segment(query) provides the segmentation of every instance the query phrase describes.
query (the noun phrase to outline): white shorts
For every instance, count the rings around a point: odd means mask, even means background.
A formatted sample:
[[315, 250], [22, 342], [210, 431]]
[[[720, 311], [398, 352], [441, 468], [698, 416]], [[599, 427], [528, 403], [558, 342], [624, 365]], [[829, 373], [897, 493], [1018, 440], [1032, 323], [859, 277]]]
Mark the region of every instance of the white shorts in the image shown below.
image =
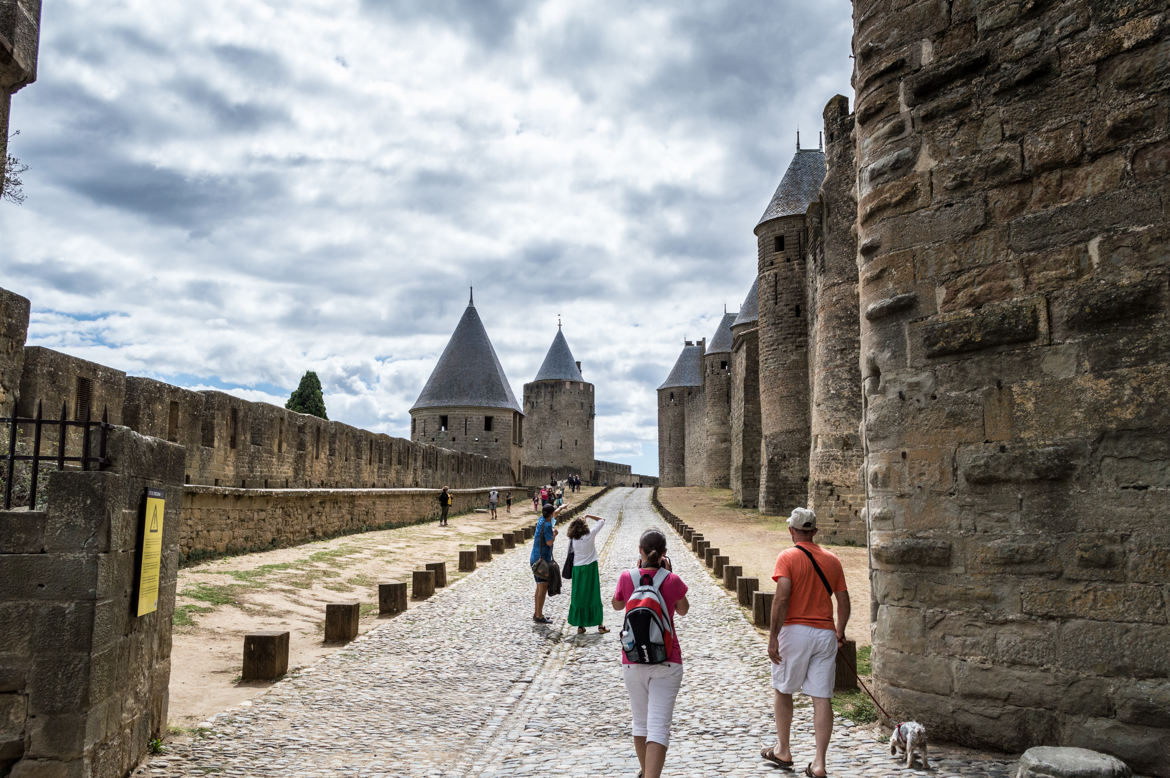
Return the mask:
[[623, 678], [629, 694], [632, 717], [632, 736], [645, 737], [647, 741], [659, 743], [665, 746], [669, 746], [669, 732], [675, 700], [683, 679], [683, 668], [681, 664], [669, 663], [623, 665]]
[[779, 651], [782, 661], [771, 665], [773, 687], [780, 693], [790, 695], [799, 690], [810, 697], [831, 698], [834, 690], [837, 643], [836, 631], [795, 624], [782, 626], [779, 636]]

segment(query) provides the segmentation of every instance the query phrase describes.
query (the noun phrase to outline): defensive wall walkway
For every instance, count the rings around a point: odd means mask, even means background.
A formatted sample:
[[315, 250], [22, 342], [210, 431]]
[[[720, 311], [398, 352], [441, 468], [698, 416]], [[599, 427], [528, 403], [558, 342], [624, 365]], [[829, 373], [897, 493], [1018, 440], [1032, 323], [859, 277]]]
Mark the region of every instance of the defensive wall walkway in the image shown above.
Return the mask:
[[[246, 775], [251, 776], [420, 776], [637, 775], [638, 767], [629, 732], [628, 702], [621, 678], [616, 639], [619, 613], [606, 609], [610, 635], [579, 635], [565, 621], [569, 593], [550, 598], [546, 610], [554, 624], [539, 627], [531, 622], [533, 585], [526, 546], [515, 549], [306, 670], [282, 680], [248, 706], [215, 716], [204, 735], [145, 762], [134, 776]], [[590, 510], [609, 519], [599, 539], [603, 601], [608, 600], [618, 573], [632, 564], [639, 535], [650, 525], [664, 529], [675, 570], [690, 584], [691, 612], [677, 619], [686, 670], [675, 711], [666, 775], [785, 775], [760, 760], [759, 750], [774, 740], [766, 643], [723, 589], [650, 507], [650, 489], [618, 489], [602, 497]], [[905, 770], [873, 735], [838, 719], [830, 749], [830, 776], [1009, 776], [1015, 765], [952, 749], [932, 750], [932, 771]], [[811, 707], [799, 698], [792, 746], [800, 767], [812, 758]], [[555, 549], [558, 561], [564, 558], [566, 540], [562, 531]]]

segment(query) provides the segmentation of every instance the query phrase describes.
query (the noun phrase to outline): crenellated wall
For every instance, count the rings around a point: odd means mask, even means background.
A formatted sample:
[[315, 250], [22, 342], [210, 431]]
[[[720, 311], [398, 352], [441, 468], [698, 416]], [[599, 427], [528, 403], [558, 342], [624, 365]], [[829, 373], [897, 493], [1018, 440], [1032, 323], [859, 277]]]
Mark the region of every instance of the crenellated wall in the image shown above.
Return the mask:
[[839, 95], [830, 100], [824, 111], [826, 174], [817, 200], [810, 207], [806, 216], [807, 311], [810, 323], [808, 365], [810, 435], [808, 503], [818, 517], [819, 536], [826, 542], [863, 544], [867, 538], [862, 513], [865, 498], [862, 480], [863, 451], [860, 437], [861, 397], [855, 218], [856, 210], [853, 120], [847, 98]]
[[1039, 743], [1076, 745], [1117, 754], [1138, 772], [1170, 776], [1170, 349], [1170, 128], [1169, 13], [1164, 3], [1091, 1], [907, 3], [900, 0], [855, 0], [854, 22], [861, 338], [873, 594], [873, 667], [879, 695], [894, 716], [914, 716], [937, 737], [1016, 751]]

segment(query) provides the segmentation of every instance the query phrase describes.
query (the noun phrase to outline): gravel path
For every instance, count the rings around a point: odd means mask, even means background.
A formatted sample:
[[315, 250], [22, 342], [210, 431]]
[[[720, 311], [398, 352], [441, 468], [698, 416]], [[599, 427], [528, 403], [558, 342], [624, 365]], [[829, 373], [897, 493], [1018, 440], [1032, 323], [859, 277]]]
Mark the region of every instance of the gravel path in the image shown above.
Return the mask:
[[[543, 627], [530, 622], [533, 586], [526, 547], [514, 550], [297, 675], [282, 680], [248, 706], [213, 717], [204, 736], [173, 745], [138, 768], [135, 776], [419, 776], [636, 775], [638, 768], [629, 733], [628, 703], [620, 674], [616, 637], [619, 614], [606, 610], [610, 635], [579, 635], [565, 621], [569, 594], [549, 599], [546, 611], [554, 623]], [[610, 519], [599, 540], [603, 602], [609, 599], [618, 574], [633, 562], [638, 537], [648, 525], [665, 530], [675, 569], [690, 585], [691, 611], [677, 620], [686, 671], [674, 718], [666, 772], [670, 775], [787, 775], [759, 760], [758, 750], [774, 738], [765, 642], [741, 614], [730, 593], [724, 591], [650, 507], [650, 489], [618, 489], [601, 498], [591, 510]], [[1008, 776], [1015, 763], [989, 761], [963, 751], [937, 749], [930, 772], [904, 769], [873, 736], [838, 720], [830, 749], [830, 776]], [[793, 748], [801, 765], [812, 758], [811, 709], [798, 699]], [[557, 559], [564, 559], [564, 532], [556, 546]]]

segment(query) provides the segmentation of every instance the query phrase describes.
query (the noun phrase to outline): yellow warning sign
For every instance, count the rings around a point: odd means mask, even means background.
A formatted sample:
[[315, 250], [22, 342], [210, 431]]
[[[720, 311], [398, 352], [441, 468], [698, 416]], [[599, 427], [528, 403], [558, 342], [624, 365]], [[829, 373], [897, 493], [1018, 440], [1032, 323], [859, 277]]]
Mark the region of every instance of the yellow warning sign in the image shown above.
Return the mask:
[[146, 503], [143, 523], [142, 544], [139, 568], [140, 572], [139, 578], [137, 615], [141, 616], [155, 611], [157, 607], [162, 550], [163, 526], [165, 511], [165, 493], [162, 489], [148, 488], [146, 492]]

